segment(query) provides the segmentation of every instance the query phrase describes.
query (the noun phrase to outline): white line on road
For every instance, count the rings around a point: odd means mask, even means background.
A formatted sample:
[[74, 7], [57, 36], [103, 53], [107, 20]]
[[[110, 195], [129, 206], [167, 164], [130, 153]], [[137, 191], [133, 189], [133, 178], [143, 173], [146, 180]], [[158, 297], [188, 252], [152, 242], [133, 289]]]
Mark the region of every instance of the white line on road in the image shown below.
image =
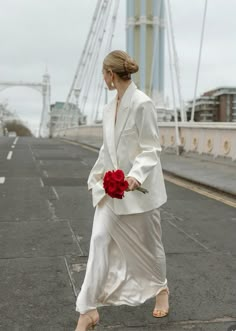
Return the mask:
[[198, 193], [205, 196], [233, 207], [236, 208], [236, 202], [234, 198], [231, 198], [226, 195], [214, 191], [214, 189], [204, 187], [199, 184], [191, 182], [185, 179], [176, 177], [172, 175], [173, 176], [164, 173], [164, 179], [168, 181], [185, 188]]
[[77, 297], [78, 293], [77, 294], [75, 283], [71, 274], [66, 258], [64, 256], [64, 259], [66, 267], [70, 281], [74, 292], [75, 297]]
[[12, 145], [11, 148], [15, 148], [15, 145]]
[[177, 228], [180, 232], [184, 233], [187, 237], [194, 241], [199, 245], [205, 249], [206, 250], [210, 252], [214, 252], [210, 250], [207, 246], [203, 244], [195, 238], [194, 237], [190, 235], [178, 226], [171, 221], [169, 220], [166, 221], [171, 224], [173, 227]]
[[60, 140], [65, 142], [69, 144], [76, 145], [78, 145], [84, 148], [85, 149], [87, 149], [97, 153], [99, 153], [99, 148], [93, 147], [91, 145], [91, 147], [87, 145], [77, 142], [67, 141], [69, 140], [64, 139], [60, 139]]
[[44, 184], [42, 178], [40, 178], [40, 183], [41, 187], [44, 187]]
[[55, 187], [52, 186], [52, 189], [57, 199], [58, 200], [59, 200], [59, 196], [55, 188]]
[[12, 157], [13, 151], [9, 151], [8, 155], [7, 156], [7, 160], [10, 160]]
[[82, 160], [81, 163], [86, 166], [88, 166], [88, 163], [86, 161]]
[[0, 184], [4, 184], [5, 180], [5, 177], [0, 177]]
[[46, 170], [43, 170], [43, 173], [45, 177], [48, 177], [48, 174]]
[[13, 143], [14, 144], [16, 144], [19, 138], [20, 137], [16, 137]]

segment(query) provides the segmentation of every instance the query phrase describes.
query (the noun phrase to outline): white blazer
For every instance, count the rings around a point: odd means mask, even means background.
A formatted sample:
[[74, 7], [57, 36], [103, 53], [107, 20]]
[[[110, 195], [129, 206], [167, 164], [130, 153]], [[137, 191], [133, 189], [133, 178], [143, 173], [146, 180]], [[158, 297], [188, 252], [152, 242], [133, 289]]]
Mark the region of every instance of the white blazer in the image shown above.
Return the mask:
[[[167, 201], [167, 197], [163, 175], [159, 156], [162, 149], [160, 145], [157, 121], [157, 114], [152, 100], [145, 94], [141, 91], [137, 89], [136, 85], [132, 82], [127, 89], [122, 97], [115, 125], [115, 115], [117, 98], [115, 97], [109, 104], [105, 105], [103, 116], [103, 144], [100, 150], [98, 158], [88, 178], [88, 190], [92, 189], [93, 203], [94, 208], [105, 196], [108, 202], [115, 214], [121, 215], [139, 213], [145, 212], [159, 207]], [[103, 176], [107, 170], [122, 169], [126, 176], [131, 176], [137, 179], [141, 184], [141, 186], [147, 189], [149, 193], [144, 194], [138, 191], [133, 191], [125, 192], [125, 197], [122, 199], [113, 199], [106, 194], [103, 188]]]

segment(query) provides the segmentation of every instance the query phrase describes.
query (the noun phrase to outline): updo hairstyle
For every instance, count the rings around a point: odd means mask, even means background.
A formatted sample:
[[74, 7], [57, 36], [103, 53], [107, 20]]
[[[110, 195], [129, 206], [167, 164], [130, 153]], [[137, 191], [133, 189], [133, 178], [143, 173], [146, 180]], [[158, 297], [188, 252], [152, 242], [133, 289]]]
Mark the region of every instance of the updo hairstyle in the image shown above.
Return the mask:
[[103, 69], [107, 70], [113, 70], [111, 71], [115, 73], [123, 80], [127, 80], [131, 79], [131, 74], [138, 72], [139, 68], [138, 64], [125, 52], [120, 50], [115, 50], [108, 54], [105, 58], [103, 62]]

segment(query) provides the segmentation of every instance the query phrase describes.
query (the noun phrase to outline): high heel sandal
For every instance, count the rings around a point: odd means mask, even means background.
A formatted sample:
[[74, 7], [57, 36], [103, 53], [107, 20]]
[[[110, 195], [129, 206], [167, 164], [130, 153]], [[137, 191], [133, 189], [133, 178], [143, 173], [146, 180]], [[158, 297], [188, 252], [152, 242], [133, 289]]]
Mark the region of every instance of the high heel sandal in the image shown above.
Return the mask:
[[87, 313], [81, 314], [83, 317], [86, 316], [90, 319], [91, 322], [86, 326], [86, 331], [90, 330], [94, 330], [99, 321], [99, 314], [98, 317], [94, 320], [92, 317], [89, 313], [88, 311]]
[[[153, 313], [153, 317], [159, 318], [167, 316], [169, 312], [169, 305], [167, 310], [166, 310], [155, 308], [154, 307]], [[158, 294], [158, 295], [162, 293], [165, 293], [165, 291], [168, 295], [169, 297], [170, 292], [168, 288], [164, 289]]]
[[85, 315], [86, 315], [90, 318], [91, 322], [88, 326], [87, 325], [86, 331], [92, 329], [90, 330], [94, 330], [99, 321], [99, 316], [94, 322], [93, 318], [88, 314], [90, 313], [85, 313]]

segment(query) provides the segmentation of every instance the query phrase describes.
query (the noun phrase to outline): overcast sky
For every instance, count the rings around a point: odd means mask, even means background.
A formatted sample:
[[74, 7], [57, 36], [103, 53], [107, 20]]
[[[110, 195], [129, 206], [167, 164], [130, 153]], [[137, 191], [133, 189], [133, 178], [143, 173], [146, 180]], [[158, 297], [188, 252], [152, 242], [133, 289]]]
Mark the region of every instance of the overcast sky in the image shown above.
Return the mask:
[[[0, 81], [15, 81], [19, 80], [36, 82], [41, 81], [46, 66], [51, 77], [52, 93], [52, 102], [59, 101], [64, 101], [68, 93], [79, 58], [83, 48], [97, 0], [6, 0], [0, 0], [0, 38], [1, 42], [0, 61]], [[224, 85], [231, 86], [236, 86], [236, 47], [235, 40], [236, 22], [235, 18], [236, 8], [236, 0], [208, 0], [208, 7], [207, 18], [198, 91], [198, 95], [209, 89]], [[193, 98], [197, 61], [200, 42], [201, 25], [205, 0], [171, 0], [175, 37], [181, 73], [181, 85], [184, 101]], [[29, 125], [34, 130], [38, 127], [42, 102], [40, 94], [33, 90], [27, 88], [15, 87], [6, 90], [0, 93], [0, 102], [7, 100], [10, 109], [16, 111]], [[125, 42], [126, 0], [120, 0], [121, 4], [119, 9], [118, 22], [112, 47], [114, 49], [125, 49]], [[168, 64], [168, 56], [166, 55], [166, 84], [165, 95], [171, 97]]]

